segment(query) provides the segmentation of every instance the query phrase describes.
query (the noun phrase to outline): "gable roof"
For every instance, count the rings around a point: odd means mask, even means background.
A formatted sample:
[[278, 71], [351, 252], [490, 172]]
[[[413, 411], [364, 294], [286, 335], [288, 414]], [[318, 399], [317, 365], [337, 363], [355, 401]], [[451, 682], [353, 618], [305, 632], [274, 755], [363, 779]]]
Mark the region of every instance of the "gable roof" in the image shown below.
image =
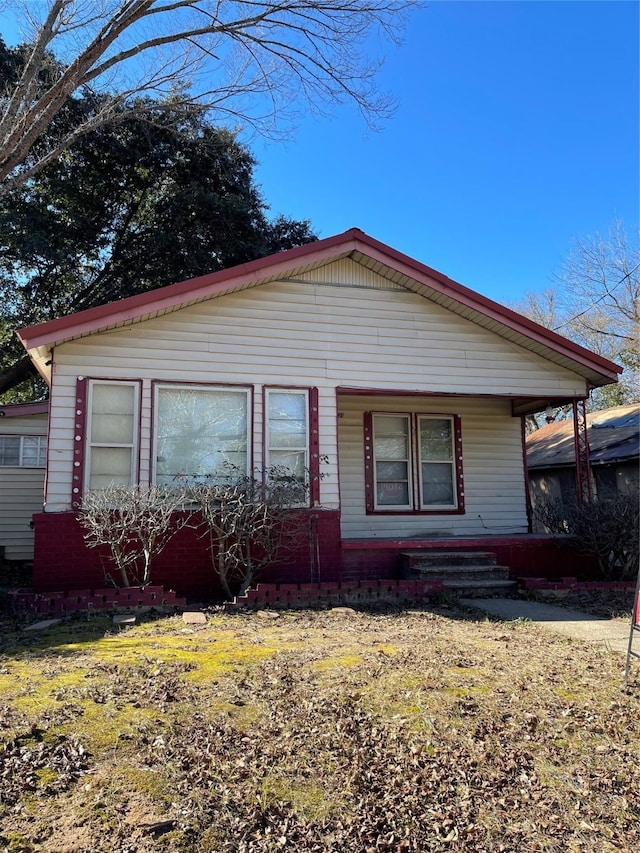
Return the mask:
[[612, 362], [551, 331], [369, 236], [359, 229], [353, 228], [343, 233], [260, 259], [85, 310], [17, 331], [18, 335], [41, 374], [49, 381], [51, 351], [62, 343], [111, 329], [127, 326], [176, 311], [193, 304], [277, 280], [287, 280], [347, 256], [372, 271], [429, 299], [506, 339], [578, 374], [594, 387], [615, 382], [622, 369]]
[[[637, 460], [640, 455], [640, 403], [626, 406], [620, 406], [587, 414], [587, 432], [591, 465], [608, 464]], [[526, 438], [527, 467], [531, 470], [575, 466], [575, 445], [573, 420], [565, 420], [546, 425]]]

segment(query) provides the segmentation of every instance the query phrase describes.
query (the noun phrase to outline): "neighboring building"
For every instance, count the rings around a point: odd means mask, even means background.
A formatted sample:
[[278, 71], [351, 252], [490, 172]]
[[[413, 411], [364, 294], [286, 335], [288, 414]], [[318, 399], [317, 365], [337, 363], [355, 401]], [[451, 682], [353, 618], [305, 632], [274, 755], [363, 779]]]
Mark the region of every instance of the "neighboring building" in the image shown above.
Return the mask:
[[[44, 512], [36, 516], [35, 587], [43, 590], [103, 584], [102, 571], [94, 552], [86, 550], [75, 515], [85, 490], [115, 482], [169, 483], [176, 473], [214, 474], [226, 460], [246, 471], [261, 470], [275, 463], [310, 471], [309, 531], [290, 563], [272, 568], [269, 580], [296, 581], [389, 577], [407, 546], [452, 540], [478, 546], [490, 534], [495, 546], [527, 543], [528, 513], [522, 416], [549, 406], [583, 401], [591, 388], [615, 382], [621, 368], [354, 229], [332, 238], [22, 330], [20, 339], [51, 388], [49, 461]], [[204, 541], [186, 531], [161, 555], [153, 579], [190, 594], [207, 594], [213, 587]]]
[[32, 518], [34, 514], [42, 512], [46, 455], [48, 412], [48, 403], [37, 403], [0, 406], [0, 558], [15, 561], [29, 561], [33, 559], [34, 541]]
[[[640, 403], [593, 412], [586, 416], [592, 491], [597, 496], [619, 493], [638, 494], [640, 446]], [[549, 424], [527, 436], [527, 460], [532, 501], [534, 505], [543, 498], [559, 501], [576, 501], [576, 477], [574, 427], [570, 419]]]

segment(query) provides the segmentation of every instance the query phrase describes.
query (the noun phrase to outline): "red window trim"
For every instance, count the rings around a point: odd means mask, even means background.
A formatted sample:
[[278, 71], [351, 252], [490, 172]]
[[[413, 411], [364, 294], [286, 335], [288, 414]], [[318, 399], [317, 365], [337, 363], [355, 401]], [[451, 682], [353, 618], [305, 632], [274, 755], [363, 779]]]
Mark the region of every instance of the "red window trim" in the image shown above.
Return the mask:
[[310, 507], [317, 507], [320, 503], [320, 451], [319, 428], [319, 393], [317, 387], [278, 384], [276, 385], [264, 385], [262, 391], [262, 408], [263, 412], [262, 431], [263, 465], [267, 457], [267, 392], [273, 390], [282, 390], [303, 391], [307, 392], [308, 409], [309, 461], [309, 474], [310, 478], [309, 489]]
[[138, 385], [138, 424], [137, 429], [136, 456], [133, 461], [133, 478], [135, 482], [139, 482], [140, 470], [140, 444], [142, 409], [142, 380], [129, 378], [95, 377], [78, 376], [76, 380], [75, 406], [74, 413], [74, 442], [72, 468], [71, 507], [75, 510], [80, 509], [85, 491], [85, 468], [88, 437], [86, 428], [88, 415], [87, 408], [89, 382], [99, 382], [105, 384], [111, 384], [124, 383]]
[[411, 427], [412, 485], [415, 485], [417, 474], [415, 464], [418, 457], [417, 440], [417, 418], [422, 417], [445, 417], [453, 419], [454, 431], [454, 457], [457, 507], [450, 509], [426, 509], [416, 506], [415, 487], [412, 490], [414, 509], [401, 508], [396, 510], [390, 509], [376, 509], [375, 503], [373, 424], [373, 415], [378, 414], [392, 414], [384, 411], [366, 411], [364, 415], [364, 451], [365, 497], [366, 514], [398, 516], [405, 515], [427, 515], [431, 516], [450, 515], [461, 515], [465, 513], [465, 503], [461, 419], [459, 415], [448, 413], [416, 412], [400, 412], [396, 413], [409, 417]]

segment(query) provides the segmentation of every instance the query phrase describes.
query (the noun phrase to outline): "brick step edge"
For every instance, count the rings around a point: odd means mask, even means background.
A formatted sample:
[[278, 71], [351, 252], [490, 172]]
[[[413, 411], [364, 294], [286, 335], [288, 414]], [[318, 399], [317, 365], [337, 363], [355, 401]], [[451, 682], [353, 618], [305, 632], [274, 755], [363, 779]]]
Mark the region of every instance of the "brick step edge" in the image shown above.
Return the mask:
[[339, 605], [367, 605], [379, 603], [401, 604], [426, 602], [443, 591], [443, 583], [439, 579], [393, 580], [374, 581], [288, 584], [258, 584], [255, 589], [249, 589], [244, 596], [238, 596], [231, 602], [225, 603], [225, 610], [232, 612], [239, 609], [256, 608], [290, 609]]
[[15, 616], [25, 615], [52, 616], [59, 617], [76, 613], [103, 612], [114, 610], [134, 610], [158, 608], [180, 608], [186, 606], [186, 599], [178, 596], [173, 590], [166, 590], [161, 586], [148, 586], [144, 588], [134, 587], [117, 589], [113, 588], [72, 590], [64, 592], [35, 593], [29, 590], [12, 590], [7, 593], [8, 611]]
[[463, 566], [469, 563], [490, 566], [496, 565], [497, 558], [495, 553], [482, 551], [434, 551], [426, 549], [406, 550], [401, 553], [401, 557], [405, 563], [412, 566], [419, 563], [423, 563], [428, 566], [437, 567], [441, 565], [454, 566]]
[[466, 578], [509, 579], [509, 567], [493, 565], [463, 565], [420, 566], [412, 565], [406, 572], [410, 579], [432, 579], [453, 580]]

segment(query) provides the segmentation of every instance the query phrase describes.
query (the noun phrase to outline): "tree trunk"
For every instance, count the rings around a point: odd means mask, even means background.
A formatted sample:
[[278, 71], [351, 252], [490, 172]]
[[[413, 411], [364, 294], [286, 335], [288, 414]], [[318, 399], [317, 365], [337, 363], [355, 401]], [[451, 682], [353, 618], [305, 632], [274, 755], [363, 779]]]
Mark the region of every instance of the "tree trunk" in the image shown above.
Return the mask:
[[0, 375], [0, 393], [3, 393], [18, 386], [30, 378], [37, 376], [37, 372], [29, 356], [27, 354]]

